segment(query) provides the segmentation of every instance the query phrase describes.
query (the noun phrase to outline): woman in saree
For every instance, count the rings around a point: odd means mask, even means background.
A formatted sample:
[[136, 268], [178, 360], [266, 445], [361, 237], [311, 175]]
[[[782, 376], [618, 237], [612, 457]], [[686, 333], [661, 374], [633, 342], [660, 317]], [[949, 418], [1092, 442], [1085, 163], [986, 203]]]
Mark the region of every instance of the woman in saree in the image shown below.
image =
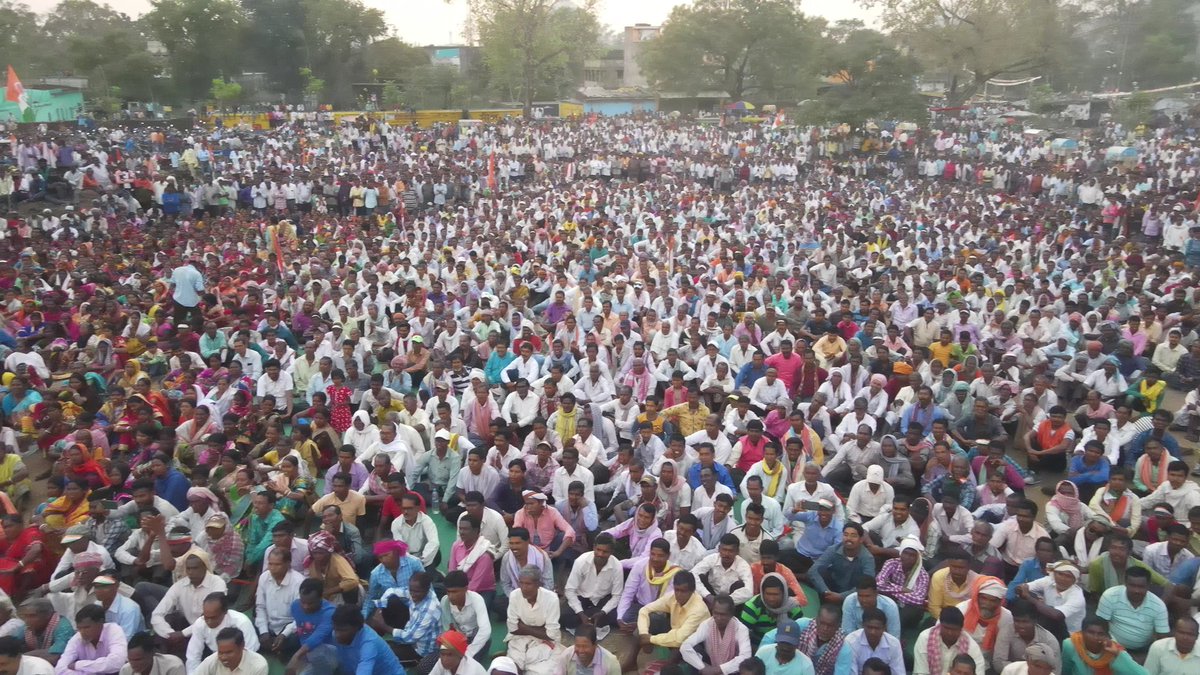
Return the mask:
[[278, 496], [276, 508], [287, 518], [295, 522], [303, 521], [315, 499], [315, 483], [312, 479], [302, 476], [299, 467], [300, 459], [289, 455], [281, 459], [278, 465], [278, 471], [268, 480], [267, 487], [275, 492]]
[[107, 469], [107, 473], [110, 484], [111, 499], [121, 505], [133, 500], [129, 490], [129, 486], [131, 483], [131, 472], [130, 468], [126, 463], [119, 461], [115, 461], [110, 463]]
[[217, 387], [219, 378], [228, 375], [228, 371], [222, 363], [219, 353], [214, 353], [209, 355], [206, 361], [207, 367], [200, 372], [196, 378], [196, 384], [201, 387], [210, 392]]
[[252, 504], [252, 498], [256, 487], [252, 470], [241, 465], [233, 474], [233, 483], [224, 493], [230, 503], [230, 513], [231, 519], [239, 531], [244, 530], [247, 524]]
[[120, 387], [126, 391], [133, 391], [135, 382], [141, 377], [145, 375], [140, 362], [135, 358], [130, 358], [125, 363], [121, 371], [115, 374], [110, 380], [110, 386]]
[[87, 376], [81, 372], [75, 372], [69, 375], [67, 388], [74, 403], [79, 406], [84, 412], [95, 413], [99, 411], [103, 404], [102, 391], [97, 391], [89, 381]]
[[46, 533], [55, 532], [60, 534], [70, 527], [85, 522], [89, 517], [90, 507], [87, 497], [89, 490], [87, 482], [83, 479], [64, 477], [62, 495], [48, 504], [42, 513]]
[[149, 465], [154, 455], [162, 451], [159, 441], [161, 428], [151, 423], [141, 423], [134, 430], [134, 444], [127, 456], [122, 457], [128, 464], [136, 477], [141, 477], [149, 474]]
[[[329, 421], [328, 413], [323, 410], [318, 410], [313, 413], [310, 426], [311, 435], [309, 440], [317, 446], [317, 464], [320, 471], [324, 471], [333, 465], [336, 460], [336, 451], [342, 444], [340, 436], [333, 428]], [[302, 426], [296, 428], [303, 432]]]
[[221, 449], [217, 451], [217, 459], [210, 463], [214, 464], [208, 475], [208, 482], [211, 489], [217, 492], [226, 492], [235, 485], [237, 471], [245, 467], [244, 457], [238, 450], [225, 448], [226, 443], [224, 433], [218, 433], [210, 437], [210, 455], [216, 440], [220, 439]]
[[106, 471], [94, 458], [88, 448], [82, 443], [73, 443], [65, 451], [62, 460], [62, 467], [63, 475], [70, 480], [80, 482], [88, 487], [89, 491], [110, 486], [110, 481]]
[[[223, 369], [215, 375], [215, 384], [207, 393], [202, 402], [207, 401], [214, 403], [222, 416], [230, 412], [234, 405], [234, 400], [239, 390], [234, 384], [228, 372]], [[202, 371], [201, 376], [205, 375]]]
[[176, 429], [176, 446], [177, 454], [183, 454], [194, 459], [197, 455], [200, 447], [208, 436], [223, 430], [221, 419], [216, 412], [216, 405], [210, 402], [206, 402], [195, 408], [192, 414], [192, 418], [180, 424]]
[[357, 604], [361, 591], [361, 583], [352, 563], [344, 553], [340, 544], [334, 535], [324, 530], [319, 530], [308, 538], [309, 555], [303, 562], [310, 578], [322, 580], [325, 585], [324, 598], [335, 605], [348, 604]]
[[148, 375], [144, 375], [135, 382], [134, 389], [135, 393], [143, 397], [154, 410], [156, 418], [165, 426], [173, 427], [176, 423], [170, 403], [166, 396], [160, 391], [153, 390], [151, 380]]
[[0, 408], [11, 425], [22, 433], [33, 434], [35, 430], [33, 415], [33, 408], [42, 402], [42, 396], [37, 391], [30, 388], [30, 381], [24, 377], [14, 376], [10, 373], [5, 375], [6, 379], [12, 377], [8, 383], [9, 391], [0, 402]]
[[16, 578], [13, 588], [8, 590], [10, 595], [19, 598], [31, 590], [49, 582], [56, 560], [46, 549], [42, 533], [39, 526], [33, 523], [25, 525], [20, 515], [5, 515], [0, 518], [4, 533], [3, 552], [0, 556], [0, 571], [14, 571]]

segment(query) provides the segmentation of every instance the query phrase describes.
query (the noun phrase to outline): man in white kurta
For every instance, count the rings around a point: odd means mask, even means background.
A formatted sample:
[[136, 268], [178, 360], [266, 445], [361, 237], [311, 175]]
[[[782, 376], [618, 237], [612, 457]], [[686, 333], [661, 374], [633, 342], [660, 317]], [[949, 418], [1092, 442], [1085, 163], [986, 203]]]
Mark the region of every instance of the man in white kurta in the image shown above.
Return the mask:
[[507, 656], [513, 660], [525, 675], [555, 675], [561, 634], [559, 620], [560, 611], [559, 598], [556, 593], [541, 586], [541, 572], [535, 567], [528, 567], [520, 573], [517, 588], [510, 596], [507, 618]]

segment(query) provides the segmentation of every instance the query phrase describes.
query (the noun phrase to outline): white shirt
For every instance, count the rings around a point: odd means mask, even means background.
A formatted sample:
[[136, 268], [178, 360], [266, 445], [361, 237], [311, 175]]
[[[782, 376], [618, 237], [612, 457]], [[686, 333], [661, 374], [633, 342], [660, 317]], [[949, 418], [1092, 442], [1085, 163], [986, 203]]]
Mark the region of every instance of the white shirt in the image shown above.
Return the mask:
[[517, 392], [512, 392], [506, 397], [501, 410], [501, 417], [507, 422], [511, 422], [514, 412], [517, 417], [516, 425], [522, 427], [531, 425], [533, 421], [537, 416], [540, 398], [531, 391], [522, 399]]
[[1172, 561], [1167, 550], [1167, 541], [1149, 544], [1144, 551], [1142, 560], [1150, 568], [1166, 577], [1170, 575], [1175, 568], [1196, 556], [1186, 548], [1182, 549]]
[[566, 500], [570, 483], [576, 481], [582, 482], [584, 486], [584, 496], [590, 503], [595, 503], [594, 475], [581, 465], [577, 465], [573, 475], [567, 474], [565, 467], [560, 466], [556, 469], [551, 481], [551, 494], [557, 500]]
[[619, 559], [610, 556], [602, 569], [597, 571], [595, 563], [595, 554], [589, 551], [581, 555], [574, 563], [565, 586], [565, 595], [569, 606], [576, 613], [583, 611], [580, 597], [595, 601], [608, 597], [607, 602], [600, 608], [606, 613], [616, 608], [619, 604], [624, 587], [623, 569]]
[[233, 353], [232, 360], [241, 364], [244, 374], [254, 380], [258, 380], [263, 373], [261, 354], [251, 349], [247, 349], [245, 354], [241, 354]]
[[41, 658], [24, 655], [20, 655], [20, 666], [14, 675], [55, 675], [55, 669], [53, 665]]
[[[727, 569], [721, 562], [719, 553], [710, 553], [691, 569], [697, 581], [696, 588], [701, 597], [707, 597], [712, 594], [707, 585], [700, 580], [703, 576], [708, 575], [708, 581], [718, 593], [730, 593], [735, 604], [743, 604], [753, 596], [753, 580], [750, 565], [747, 561], [739, 556], [735, 557], [733, 563]], [[740, 580], [743, 586], [731, 592], [730, 588]]]
[[[152, 613], [150, 624], [157, 636], [165, 638], [175, 631], [166, 620], [167, 614], [178, 610], [190, 624], [201, 617], [204, 598], [215, 592], [227, 592], [226, 582], [210, 572], [198, 586], [192, 584], [191, 580], [186, 577], [174, 583], [167, 591]], [[182, 631], [186, 635], [191, 635], [192, 625]]]
[[294, 386], [291, 375], [285, 371], [281, 370], [277, 379], [272, 379], [269, 374], [264, 373], [257, 379], [257, 398], [261, 399], [267, 395], [274, 396], [277, 408], [281, 409], [286, 407], [287, 402], [292, 398]]
[[678, 536], [673, 529], [663, 534], [663, 538], [667, 540], [671, 549], [669, 561], [674, 564], [684, 569], [692, 569], [704, 558], [709, 554], [696, 536], [692, 536], [686, 545], [681, 547], [678, 542]]
[[218, 658], [218, 654], [214, 653], [205, 659], [200, 665], [198, 669], [193, 670], [189, 669], [189, 675], [268, 675], [269, 669], [266, 659], [261, 655], [251, 650], [248, 645], [243, 651], [242, 659], [238, 667], [232, 670], [221, 664]]
[[1086, 611], [1086, 603], [1083, 591], [1077, 584], [1070, 587], [1065, 592], [1060, 594], [1055, 586], [1053, 574], [1028, 583], [1028, 589], [1032, 594], [1042, 597], [1043, 601], [1050, 607], [1059, 610], [1063, 615], [1067, 630], [1072, 633], [1079, 631]]
[[[726, 631], [734, 631], [737, 648], [737, 656], [722, 664], [710, 664], [719, 666], [723, 674], [728, 675], [738, 672], [740, 662], [753, 656], [750, 645], [749, 628], [735, 617], [727, 624]], [[696, 646], [705, 644], [710, 632], [716, 629], [714, 620], [710, 618], [701, 623], [693, 634], [685, 640], [680, 649], [682, 659], [698, 671], [706, 666], [705, 660], [696, 650]]]
[[299, 586], [307, 576], [293, 569], [289, 569], [282, 582], [277, 582], [269, 570], [265, 570], [260, 574], [256, 597], [256, 608], [254, 618], [255, 626], [259, 634], [268, 633], [287, 636], [295, 632], [296, 627], [291, 614], [292, 602], [299, 598]]
[[235, 610], [229, 610], [219, 625], [214, 628], [208, 625], [203, 617], [196, 619], [190, 626], [192, 633], [187, 647], [186, 658], [186, 664], [189, 671], [193, 672], [200, 667], [206, 647], [215, 653], [217, 648], [216, 638], [219, 632], [226, 627], [234, 627], [242, 631], [245, 641], [246, 652], [256, 652], [261, 647], [253, 625], [245, 615]]

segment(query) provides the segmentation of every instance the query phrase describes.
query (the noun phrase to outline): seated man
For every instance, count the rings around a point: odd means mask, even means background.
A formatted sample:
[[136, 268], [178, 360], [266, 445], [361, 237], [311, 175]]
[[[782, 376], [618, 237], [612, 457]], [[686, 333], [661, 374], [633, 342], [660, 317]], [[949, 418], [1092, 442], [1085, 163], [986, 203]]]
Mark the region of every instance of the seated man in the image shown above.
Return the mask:
[[842, 540], [825, 551], [813, 566], [809, 576], [810, 582], [824, 602], [840, 604], [844, 599], [856, 586], [859, 578], [863, 576], [875, 577], [875, 559], [863, 545], [864, 531], [862, 525], [854, 522], [848, 522], [843, 527]]
[[1007, 589], [998, 578], [986, 578], [977, 583], [971, 598], [956, 605], [964, 617], [964, 633], [974, 639], [983, 654], [986, 666], [996, 663], [996, 653], [1006, 654], [1009, 650], [1009, 644], [1013, 638], [1013, 620], [1011, 612], [1002, 605]]
[[[287, 664], [287, 671], [296, 672], [312, 653], [319, 665], [322, 654], [319, 650], [331, 644], [332, 618], [335, 608], [333, 604], [324, 599], [324, 582], [318, 579], [308, 577], [300, 585], [298, 599], [291, 603], [291, 613], [300, 645]], [[324, 657], [328, 660], [329, 654], [325, 653]]]
[[1109, 622], [1109, 631], [1117, 642], [1134, 654], [1144, 654], [1152, 642], [1168, 636], [1169, 628], [1167, 607], [1163, 600], [1149, 592], [1151, 574], [1149, 570], [1132, 566], [1126, 572], [1124, 585], [1114, 586], [1103, 591], [1096, 609], [1096, 616]]
[[[735, 604], [729, 596], [721, 595], [714, 598], [711, 617], [703, 621], [691, 636], [687, 638], [680, 648], [681, 658], [700, 673], [719, 671], [726, 672], [730, 664], [735, 664], [750, 658], [752, 654], [749, 629], [740, 621], [734, 620]], [[625, 671], [637, 669], [628, 667]]]
[[[802, 576], [806, 574], [815, 562], [831, 547], [840, 543], [844, 527], [841, 518], [837, 517], [833, 500], [821, 498], [807, 504], [816, 507], [815, 511], [806, 510], [805, 501], [798, 501], [788, 515], [790, 520], [803, 523], [802, 534], [795, 538], [795, 553], [787, 552], [786, 561], [790, 567], [799, 571]], [[807, 465], [804, 470], [809, 471], [809, 467], [814, 465]]]
[[691, 572], [685, 570], [677, 573], [673, 580], [673, 592], [639, 609], [637, 624], [637, 633], [642, 651], [649, 654], [655, 646], [678, 650], [687, 638], [693, 635], [700, 625], [710, 614], [705, 602], [696, 592], [696, 582]]
[[30, 598], [21, 603], [18, 613], [19, 618], [25, 623], [24, 640], [27, 647], [26, 655], [45, 660], [53, 665], [57, 663], [75, 632], [69, 620], [55, 612], [50, 601], [44, 598]]
[[55, 672], [64, 674], [85, 673], [117, 673], [127, 660], [127, 640], [123, 630], [115, 623], [106, 623], [104, 608], [94, 604], [81, 608], [75, 616], [76, 633], [72, 636], [56, 665]]
[[586, 624], [596, 627], [598, 637], [602, 640], [617, 623], [617, 610], [624, 588], [624, 581], [621, 563], [613, 556], [614, 540], [608, 533], [602, 533], [596, 537], [593, 550], [580, 556], [574, 563], [565, 586], [565, 605], [561, 611], [561, 625], [570, 630]]
[[298, 599], [300, 586], [306, 577], [291, 568], [291, 550], [277, 549], [268, 553], [266, 568], [259, 577], [256, 592], [254, 621], [260, 644], [264, 652], [278, 654], [286, 660], [298, 649], [299, 643], [295, 635], [296, 627], [291, 614], [292, 603]]
[[[186, 675], [184, 663], [177, 656], [157, 652], [155, 635], [145, 632], [133, 635], [128, 641], [127, 648], [127, 663], [119, 670], [119, 675]], [[31, 675], [41, 675], [41, 671], [30, 671], [20, 670], [21, 675], [27, 672]], [[4, 654], [4, 649], [0, 645], [0, 661]]]
[[804, 611], [795, 598], [791, 595], [783, 578], [776, 574], [768, 574], [762, 581], [761, 592], [748, 600], [743, 607], [739, 619], [750, 631], [752, 644], [756, 649], [766, 633], [777, 628], [782, 622], [799, 619]]
[[550, 675], [555, 672], [554, 656], [558, 651], [558, 642], [561, 637], [559, 598], [555, 593], [541, 586], [542, 571], [532, 565], [522, 570], [518, 577], [518, 588], [510, 595], [506, 618], [508, 655], [524, 673], [531, 675]]
[[939, 616], [942, 608], [946, 606], [954, 606], [969, 599], [973, 591], [974, 584], [979, 575], [970, 568], [969, 555], [962, 551], [952, 551], [945, 556], [945, 565], [930, 575], [930, 586], [927, 612], [932, 616]]
[[217, 647], [214, 653], [203, 660], [196, 669], [189, 672], [199, 675], [218, 675], [235, 672], [247, 675], [264, 675], [269, 672], [266, 658], [246, 646], [245, 632], [235, 627], [230, 626], [222, 629], [215, 637]]
[[467, 657], [477, 661], [486, 657], [490, 642], [492, 629], [487, 607], [482, 597], [478, 593], [468, 590], [468, 582], [466, 574], [458, 570], [453, 570], [447, 574], [444, 581], [445, 593], [441, 601], [441, 625], [443, 631], [454, 631], [464, 636], [468, 642]]
[[712, 595], [729, 594], [738, 605], [748, 601], [752, 595], [753, 581], [749, 563], [739, 556], [740, 541], [734, 534], [726, 534], [721, 539], [717, 551], [706, 556], [693, 568], [692, 573], [697, 582], [699, 596], [707, 602]]
[[186, 663], [190, 671], [195, 671], [207, 654], [217, 651], [217, 638], [223, 629], [231, 627], [241, 632], [244, 637], [244, 644], [254, 652], [259, 651], [259, 641], [253, 625], [247, 617], [239, 611], [229, 611], [227, 595], [223, 592], [215, 592], [208, 595], [203, 602], [202, 615], [190, 627], [191, 632], [186, 652]]
[[964, 618], [962, 612], [954, 607], [947, 607], [941, 611], [937, 624], [921, 632], [914, 643], [922, 648], [914, 648], [914, 664], [910, 675], [926, 675], [952, 673], [957, 659], [961, 656], [969, 656], [974, 662], [976, 675], [984, 675], [987, 668], [982, 652], [973, 638], [963, 632]]
[[840, 609], [835, 605], [826, 604], [821, 606], [815, 619], [801, 619], [797, 621], [800, 629], [799, 649], [814, 663], [815, 675], [834, 675], [838, 657], [845, 638], [845, 633], [840, 629], [841, 615]]
[[788, 675], [792, 673], [815, 673], [814, 665], [806, 654], [799, 650], [800, 628], [794, 620], [782, 620], [776, 633], [776, 643], [764, 645], [757, 650], [755, 656], [764, 663], [766, 675]]
[[542, 586], [555, 591], [553, 561], [545, 551], [530, 544], [530, 532], [523, 527], [514, 527], [508, 531], [507, 547], [500, 560], [499, 565], [498, 593], [495, 599], [496, 614], [505, 614], [509, 595], [517, 588], [517, 578], [520, 571], [530, 565], [537, 567], [543, 571]]
[[1135, 568], [1145, 569], [1150, 575], [1150, 583], [1157, 587], [1164, 587], [1167, 583], [1166, 578], [1150, 569], [1144, 562], [1132, 557], [1133, 543], [1128, 537], [1114, 535], [1109, 537], [1107, 550], [1090, 563], [1088, 570], [1087, 591], [1092, 595], [1097, 596], [1108, 589], [1125, 584], [1128, 571]]
[[867, 672], [863, 665], [875, 658], [885, 664], [896, 675], [906, 673], [903, 649], [899, 639], [885, 632], [886, 618], [879, 609], [864, 611], [861, 628], [845, 636], [837, 658], [835, 673]]
[[1200, 655], [1196, 650], [1197, 637], [1200, 626], [1196, 619], [1184, 616], [1176, 620], [1172, 637], [1156, 641], [1150, 648], [1145, 663], [1145, 667], [1148, 675], [1168, 675], [1172, 673], [1193, 670], [1200, 664]]
[[753, 593], [759, 593], [762, 579], [768, 574], [778, 574], [784, 579], [790, 592], [802, 604], [807, 603], [806, 596], [792, 570], [779, 562], [780, 552], [778, 542], [768, 539], [763, 541], [759, 550], [759, 561], [751, 564], [751, 572], [754, 583]]
[[925, 548], [915, 536], [904, 537], [899, 544], [899, 557], [886, 560], [877, 576], [880, 593], [887, 595], [897, 602], [902, 623], [907, 624], [918, 623], [924, 614], [928, 600], [929, 576], [922, 564], [922, 554]]
[[1063, 673], [1069, 675], [1142, 675], [1146, 672], [1118, 642], [1112, 639], [1107, 621], [1096, 616], [1092, 616], [1084, 619], [1080, 630], [1073, 632], [1063, 643]]
[[174, 648], [182, 648], [191, 632], [191, 626], [202, 616], [204, 600], [212, 593], [225, 593], [227, 589], [224, 581], [210, 571], [210, 563], [206, 554], [197, 551], [187, 554], [184, 565], [185, 577], [174, 583], [152, 610], [150, 623], [155, 634], [164, 639]]
[[858, 580], [856, 592], [847, 595], [841, 606], [841, 628], [843, 633], [847, 635], [862, 627], [862, 618], [867, 611], [875, 609], [882, 611], [886, 618], [886, 629], [889, 634], [899, 638], [902, 630], [898, 603], [890, 597], [879, 592], [876, 578], [863, 576]]
[[381, 611], [372, 613], [368, 620], [368, 625], [381, 635], [391, 636], [390, 643], [402, 663], [409, 664], [419, 663], [423, 669], [431, 669], [437, 658], [437, 639], [441, 632], [441, 609], [435, 594], [431, 590], [431, 580], [425, 572], [418, 572], [410, 577], [406, 588], [393, 588], [385, 591], [379, 603]]

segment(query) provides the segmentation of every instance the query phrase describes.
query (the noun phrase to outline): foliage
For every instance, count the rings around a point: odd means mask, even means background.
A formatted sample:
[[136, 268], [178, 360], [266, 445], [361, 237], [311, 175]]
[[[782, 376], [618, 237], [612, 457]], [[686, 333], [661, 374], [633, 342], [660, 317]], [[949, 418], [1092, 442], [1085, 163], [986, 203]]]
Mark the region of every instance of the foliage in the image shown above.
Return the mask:
[[306, 96], [315, 99], [319, 99], [325, 87], [325, 81], [319, 78], [314, 77], [311, 69], [305, 67], [301, 67], [298, 72], [304, 83], [304, 92]]
[[228, 82], [221, 78], [216, 78], [211, 81], [209, 93], [210, 97], [225, 105], [231, 104], [241, 98], [243, 92], [243, 88], [239, 83], [233, 82]]
[[348, 105], [354, 101], [353, 83], [360, 79], [365, 79], [367, 70], [363, 53], [365, 45], [387, 33], [382, 11], [368, 7], [359, 0], [302, 0], [305, 14], [305, 37], [306, 63], [318, 77], [324, 80], [330, 88], [326, 95], [337, 105]]
[[493, 89], [503, 97], [520, 99], [526, 117], [530, 117], [534, 98], [556, 97], [569, 93], [581, 72], [584, 59], [595, 51], [600, 33], [599, 25], [595, 15], [595, 0], [586, 0], [582, 6], [561, 5], [557, 0], [471, 0], [470, 7], [485, 63], [490, 72]]
[[402, 90], [394, 83], [389, 83], [384, 85], [382, 92], [382, 103], [386, 109], [394, 109], [400, 106], [404, 102]]
[[1131, 128], [1150, 122], [1154, 115], [1153, 106], [1156, 98], [1144, 93], [1136, 93], [1123, 98], [1113, 99], [1110, 105], [1113, 118], [1127, 127]]
[[1053, 94], [1053, 88], [1045, 84], [1039, 84], [1032, 87], [1029, 97], [1029, 107], [1030, 111], [1041, 114], [1049, 113], [1052, 108], [1049, 104], [1049, 100]]
[[209, 91], [214, 79], [239, 74], [241, 36], [246, 20], [240, 5], [232, 0], [154, 0], [153, 8], [143, 20], [151, 33], [161, 42], [170, 54], [169, 70], [180, 95], [193, 100], [203, 99]]
[[1111, 87], [1117, 89], [1132, 89], [1137, 82], [1137, 88], [1150, 88], [1190, 82], [1200, 77], [1200, 70], [1194, 56], [1197, 48], [1197, 31], [1188, 11], [1196, 4], [1189, 0], [1147, 0], [1131, 3], [1120, 0], [1105, 0], [1096, 7], [1096, 19], [1101, 27], [1096, 38], [1105, 48], [1097, 52], [1097, 58], [1103, 65]]
[[409, 79], [403, 91], [403, 102], [405, 106], [420, 109], [456, 109], [469, 105], [469, 90], [466, 80], [454, 65], [425, 65], [412, 69]]
[[1021, 77], [1034, 74], [1058, 62], [1065, 38], [1072, 28], [1064, 23], [1061, 4], [1044, 0], [864, 0], [864, 4], [883, 10], [883, 24], [891, 27], [894, 35], [926, 61], [926, 65], [949, 76], [948, 97], [955, 101], [964, 100], [981, 89], [990, 78]]
[[806, 19], [791, 0], [698, 0], [690, 5], [676, 5], [663, 26], [662, 35], [643, 47], [641, 64], [648, 76], [662, 87], [694, 93], [704, 90], [722, 90], [735, 100], [750, 98], [765, 102], [789, 102], [804, 98], [813, 86], [813, 73], [809, 67], [819, 35], [820, 23]]
[[296, 66], [307, 67], [305, 29], [307, 17], [303, 0], [240, 0], [248, 21], [244, 34], [247, 63], [254, 71], [266, 73], [269, 79], [281, 92], [290, 97], [298, 96], [306, 85]]
[[914, 58], [901, 54], [890, 38], [876, 31], [862, 28], [857, 24], [839, 25], [827, 35], [828, 41], [820, 57], [825, 83], [811, 114], [823, 120], [859, 124], [869, 119], [886, 120], [907, 120], [922, 119], [925, 114], [925, 103], [915, 89], [915, 78], [921, 68]]
[[388, 81], [399, 81], [404, 79], [417, 67], [429, 64], [430, 60], [425, 51], [393, 37], [373, 42], [365, 47], [364, 54], [365, 65], [370, 70], [373, 79]]
[[39, 71], [40, 62], [45, 48], [41, 39], [43, 35], [37, 16], [26, 6], [14, 0], [0, 0], [0, 54], [4, 55], [5, 65], [12, 65], [21, 77], [26, 77], [34, 71]]

